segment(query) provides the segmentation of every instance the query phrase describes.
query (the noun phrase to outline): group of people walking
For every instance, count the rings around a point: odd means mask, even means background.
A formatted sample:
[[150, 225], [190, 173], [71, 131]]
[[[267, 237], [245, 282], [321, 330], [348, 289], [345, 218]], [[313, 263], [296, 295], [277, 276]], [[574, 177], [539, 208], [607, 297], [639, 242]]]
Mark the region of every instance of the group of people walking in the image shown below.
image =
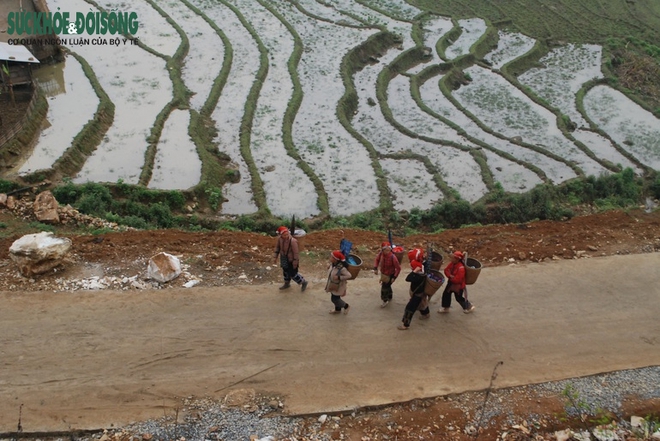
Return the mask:
[[[428, 274], [425, 265], [426, 257], [422, 248], [415, 248], [408, 253], [411, 270], [405, 280], [410, 283], [409, 293], [410, 299], [405, 307], [401, 325], [397, 326], [399, 330], [408, 330], [415, 312], [420, 311], [420, 319], [428, 319], [430, 315], [429, 305], [432, 294], [428, 294], [426, 288]], [[467, 298], [466, 282], [465, 257], [461, 251], [455, 251], [450, 255], [451, 261], [443, 270], [448, 282], [442, 294], [441, 307], [437, 312], [442, 314], [449, 313], [453, 296], [466, 314], [474, 311], [475, 307]], [[277, 229], [278, 238], [274, 253], [275, 263], [279, 260], [283, 273], [284, 284], [279, 288], [282, 290], [290, 288], [292, 280], [301, 287], [301, 291], [305, 291], [308, 283], [298, 271], [299, 265], [299, 248], [297, 240], [293, 237], [287, 227], [282, 226]], [[330, 253], [325, 292], [330, 293], [333, 307], [329, 314], [349, 313], [350, 305], [342, 299], [347, 293], [348, 280], [352, 278], [345, 255], [340, 250], [335, 250]], [[399, 277], [402, 268], [398, 258], [392, 251], [392, 245], [388, 242], [383, 242], [374, 262], [373, 271], [377, 276], [380, 272], [381, 298], [381, 308], [387, 307], [393, 299], [392, 283]]]

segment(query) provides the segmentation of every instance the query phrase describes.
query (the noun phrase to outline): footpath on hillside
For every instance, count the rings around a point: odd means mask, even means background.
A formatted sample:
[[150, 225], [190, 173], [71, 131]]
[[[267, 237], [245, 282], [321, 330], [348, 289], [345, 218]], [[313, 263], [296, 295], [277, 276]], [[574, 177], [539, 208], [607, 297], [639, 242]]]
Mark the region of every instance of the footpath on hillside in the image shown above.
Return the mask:
[[437, 314], [439, 292], [433, 299], [431, 320], [421, 321], [416, 316], [409, 331], [396, 330], [408, 298], [406, 282], [396, 281], [394, 302], [381, 310], [376, 276], [363, 273], [349, 285], [350, 314], [328, 315], [332, 305], [320, 279], [312, 280], [305, 294], [295, 288], [281, 293], [274, 284], [254, 286], [133, 291], [0, 293], [0, 333], [2, 337], [0, 375], [0, 432], [15, 431], [20, 416], [23, 429], [30, 432], [109, 427], [161, 416], [180, 405], [181, 397], [222, 397], [232, 389], [248, 387], [284, 396], [286, 414], [326, 412], [488, 388], [494, 366], [502, 361], [494, 387], [501, 388], [660, 364], [660, 325], [656, 317], [660, 307], [660, 253], [560, 261], [484, 269], [468, 294], [477, 308], [473, 314], [464, 315], [454, 302], [451, 314]]

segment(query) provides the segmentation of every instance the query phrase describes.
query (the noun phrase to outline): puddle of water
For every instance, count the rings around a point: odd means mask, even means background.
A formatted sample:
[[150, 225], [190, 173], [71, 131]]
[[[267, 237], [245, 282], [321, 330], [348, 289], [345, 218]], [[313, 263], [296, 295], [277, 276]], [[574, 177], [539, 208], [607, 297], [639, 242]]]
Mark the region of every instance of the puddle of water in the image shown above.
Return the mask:
[[188, 134], [188, 128], [190, 120], [190, 112], [183, 110], [175, 110], [169, 116], [164, 126], [154, 163], [152, 178], [147, 187], [164, 190], [188, 189], [198, 184], [200, 180], [202, 163], [197, 153], [196, 146]]
[[[165, 67], [165, 61], [134, 45], [127, 44], [120, 46], [71, 45], [71, 48], [89, 63], [97, 77], [99, 82], [115, 105], [115, 118], [104, 139], [93, 154], [88, 158], [79, 175], [74, 178], [75, 183], [94, 182], [116, 182], [121, 179], [130, 184], [137, 184], [144, 161], [144, 154], [147, 147], [147, 138], [157, 115], [172, 97], [172, 86]], [[89, 11], [91, 5], [81, 0], [49, 0], [48, 4], [51, 11], [60, 8], [72, 13]], [[125, 4], [117, 2], [104, 2], [106, 6], [125, 10]], [[145, 4], [135, 3], [136, 8], [143, 8]], [[140, 9], [139, 14], [146, 13]]]
[[[107, 10], [113, 10], [128, 11], [137, 13], [139, 18], [139, 28], [136, 34], [141, 42], [160, 53], [169, 56], [173, 56], [181, 42], [180, 36], [174, 28], [169, 24], [165, 18], [146, 1], [136, 2], [137, 1], [128, 2], [125, 0], [101, 0], [97, 2]], [[66, 0], [70, 3], [74, 1], [78, 2], [80, 0]], [[61, 8], [68, 11], [69, 6]], [[61, 3], [63, 0], [56, 0]], [[89, 5], [86, 9], [89, 10]], [[48, 0], [50, 2], [55, 0]], [[155, 2], [158, 4], [162, 2]]]
[[364, 24], [357, 20], [349, 16], [338, 11], [334, 5], [320, 3], [315, 0], [299, 0], [298, 3], [308, 12], [324, 19], [325, 20], [337, 23], [349, 24], [355, 26], [364, 26]]
[[31, 155], [19, 169], [19, 175], [31, 173], [37, 170], [51, 168], [54, 163], [71, 145], [74, 138], [88, 121], [92, 118], [97, 109], [99, 101], [80, 64], [74, 57], [67, 57], [66, 62], [52, 66], [39, 74], [39, 86], [45, 84], [50, 94], [48, 100], [49, 107], [47, 115], [48, 126], [43, 128]]
[[347, 51], [354, 47], [357, 41], [363, 41], [377, 31], [347, 28], [313, 20], [302, 14], [288, 2], [277, 2], [279, 12], [292, 24], [307, 46], [299, 65], [300, 80], [303, 90], [303, 99], [293, 126], [294, 143], [305, 161], [309, 164], [328, 190], [330, 212], [334, 215], [344, 215], [369, 210], [378, 206], [379, 194], [367, 149], [348, 133], [336, 117], [336, 107], [345, 90], [339, 73], [342, 58]]
[[190, 99], [191, 107], [198, 110], [202, 107], [208, 97], [214, 82], [222, 67], [224, 59], [224, 44], [220, 37], [206, 21], [182, 3], [169, 1], [158, 5], [172, 17], [187, 35], [189, 42], [189, 48], [182, 71], [182, 77], [186, 85], [194, 94]]
[[416, 134], [425, 136], [439, 140], [444, 140], [456, 142], [466, 146], [477, 147], [466, 139], [458, 134], [454, 129], [443, 122], [423, 111], [419, 107], [412, 97], [410, 86], [410, 78], [405, 76], [399, 75], [390, 82], [387, 93], [389, 105], [395, 120], [402, 125]]
[[656, 117], [638, 105], [620, 92], [615, 90], [608, 86], [601, 85], [593, 88], [587, 93], [584, 99], [584, 106], [589, 118], [607, 132], [618, 145], [632, 154], [641, 162], [655, 169], [660, 169], [660, 123]]
[[499, 69], [509, 62], [527, 53], [534, 47], [536, 40], [519, 33], [514, 33], [501, 30], [499, 32], [499, 40], [497, 48], [485, 56], [484, 59], [492, 63], [492, 68]]
[[[452, 104], [440, 90], [437, 79], [433, 78], [424, 83], [420, 88], [420, 94], [425, 104], [436, 113], [448, 119], [462, 128], [471, 136], [484, 142], [500, 151], [508, 153], [517, 158], [541, 169], [552, 182], [561, 182], [569, 177], [576, 177], [575, 173], [567, 165], [539, 153], [533, 150], [522, 147], [495, 136], [485, 131]], [[509, 177], [501, 177], [494, 165], [496, 161], [489, 160], [489, 166], [491, 170], [507, 191], [519, 191], [518, 178], [509, 186]], [[534, 178], [523, 173], [524, 181], [533, 186], [538, 177]]]
[[469, 53], [470, 47], [479, 40], [485, 32], [487, 28], [485, 21], [480, 18], [474, 18], [472, 19], [468, 19], [458, 20], [458, 23], [462, 30], [461, 34], [455, 42], [445, 50], [446, 57], [450, 60]]
[[599, 175], [607, 170], [580, 150], [569, 140], [565, 138], [563, 134], [556, 125], [556, 116], [548, 110], [532, 101], [522, 92], [499, 75], [489, 70], [477, 66], [473, 66], [465, 71], [474, 79], [469, 85], [462, 87], [454, 92], [454, 96], [466, 109], [494, 131], [510, 138], [521, 136], [524, 142], [538, 145], [561, 157], [575, 161], [587, 175]]
[[[286, 61], [294, 49], [293, 37], [283, 23], [268, 11], [259, 5], [254, 5], [251, 1], [233, 0], [253, 26], [270, 53], [268, 75], [263, 83], [257, 105], [251, 135], [252, 154], [259, 171], [264, 187], [267, 202], [273, 214], [286, 217], [293, 215], [304, 218], [318, 214], [319, 210], [317, 205], [318, 197], [313, 183], [292, 158], [288, 155], [283, 140], [282, 129], [287, 106], [293, 94], [293, 82]], [[291, 189], [295, 189], [296, 197], [291, 197]]]
[[482, 153], [486, 154], [488, 166], [493, 175], [494, 181], [499, 182], [505, 191], [515, 193], [519, 193], [529, 191], [537, 185], [542, 183], [542, 180], [533, 172], [527, 168], [517, 163], [504, 158], [491, 151], [484, 149]]
[[373, 7], [374, 11], [381, 10], [385, 11], [389, 15], [395, 16], [395, 17], [407, 20], [412, 20], [423, 11], [411, 5], [404, 1], [396, 1], [384, 2], [381, 0], [365, 0], [364, 3]]
[[388, 180], [388, 186], [394, 197], [393, 203], [396, 210], [411, 210], [412, 208], [429, 209], [436, 203], [444, 198], [443, 194], [437, 187], [421, 161], [408, 160], [382, 159], [381, 164], [384, 173]]
[[[384, 117], [378, 105], [368, 105], [369, 98], [376, 102], [375, 90], [377, 77], [381, 69], [394, 59], [400, 53], [395, 48], [382, 55], [379, 65], [367, 66], [355, 75], [355, 83], [359, 98], [358, 113], [354, 116], [352, 123], [356, 130], [370, 142], [377, 151], [386, 154], [396, 153], [408, 150], [413, 153], [428, 157], [438, 169], [443, 178], [449, 186], [455, 188], [464, 199], [473, 201], [478, 199], [485, 194], [487, 190], [480, 176], [480, 171], [478, 166], [470, 155], [452, 147], [436, 145], [416, 138], [409, 137], [393, 127]], [[391, 174], [388, 178], [388, 186], [392, 189], [397, 189], [401, 186], [395, 181], [401, 176], [413, 176], [419, 173], [417, 169], [406, 170], [416, 161], [403, 160], [398, 162], [396, 168], [398, 176]], [[413, 112], [419, 112], [419, 108], [414, 108]], [[402, 82], [404, 88], [408, 87]]]
[[219, 130], [216, 140], [220, 150], [229, 155], [236, 168], [240, 173], [241, 178], [239, 182], [235, 184], [230, 183], [223, 187], [223, 195], [227, 201], [223, 202], [221, 213], [229, 215], [239, 215], [255, 213], [257, 208], [252, 198], [252, 182], [248, 168], [240, 152], [240, 144], [239, 140], [240, 126], [243, 115], [243, 107], [259, 66], [253, 61], [259, 59], [259, 53], [258, 48], [252, 37], [237, 17], [228, 7], [216, 2], [210, 3], [204, 0], [192, 0], [191, 3], [201, 9], [225, 34], [230, 41], [233, 52], [233, 59], [229, 76], [212, 116]]
[[[278, 9], [303, 39], [305, 50], [298, 69], [305, 96], [294, 121], [294, 143], [329, 191], [331, 214], [350, 214], [375, 208], [379, 200], [368, 151], [346, 131], [336, 118], [336, 104], [345, 91], [338, 67], [346, 52], [378, 31], [371, 29], [361, 30], [322, 22], [301, 14], [288, 0], [273, 0], [270, 5]], [[136, 182], [143, 164], [146, 140], [156, 116], [171, 97], [171, 85], [163, 60], [134, 46], [110, 47], [77, 46], [72, 48], [87, 60], [116, 106], [115, 123], [76, 181]], [[230, 0], [245, 16], [269, 48], [269, 76], [264, 83], [252, 129], [252, 152], [263, 181], [270, 209], [274, 214], [308, 216], [318, 212], [312, 183], [287, 156], [281, 140], [282, 119], [293, 88], [286, 64], [292, 51], [292, 38], [276, 17], [247, 0]], [[245, 214], [255, 212], [248, 170], [240, 154], [238, 136], [245, 100], [254, 80], [260, 54], [249, 33], [230, 9], [218, 1], [193, 0], [230, 38], [234, 52], [232, 71], [213, 116], [217, 124], [219, 148], [233, 159], [242, 176], [241, 183], [226, 186], [222, 193], [230, 200], [223, 205], [223, 214]], [[519, 136], [579, 163], [587, 174], [597, 174], [605, 169], [587, 157], [558, 131], [553, 115], [492, 73], [472, 68], [473, 84], [460, 89], [455, 95], [488, 126], [508, 136]], [[478, 167], [468, 152], [413, 139], [394, 129], [383, 117], [378, 106], [368, 106], [367, 98], [375, 99], [376, 75], [402, 51], [391, 50], [374, 66], [368, 66], [355, 76], [359, 99], [358, 113], [353, 120], [354, 127], [382, 154], [407, 150], [429, 158], [446, 181], [467, 200], [474, 201], [487, 192]], [[36, 74], [51, 100], [50, 128], [45, 129], [32, 157], [22, 166], [27, 170], [50, 167], [97, 108], [98, 99], [72, 58], [64, 70]], [[660, 166], [658, 120], [621, 96], [595, 88], [584, 101], [594, 120], [608, 131], [617, 143], [654, 168]], [[586, 45], [578, 48], [571, 45], [554, 50], [542, 61], [548, 67], [522, 75], [537, 92], [577, 122], [581, 121], [575, 109], [574, 94], [583, 82], [600, 74], [600, 47]], [[225, 48], [207, 23], [176, 1], [159, 2], [186, 32], [192, 43], [182, 76], [194, 93], [190, 106], [199, 109], [221, 67]], [[152, 188], [189, 188], [199, 181], [200, 160], [187, 133], [189, 112], [175, 111], [165, 125], [156, 160]], [[403, 37], [403, 50], [412, 47], [411, 24], [391, 17], [409, 20], [420, 11], [402, 2], [336, 0], [330, 6], [311, 0], [301, 0], [303, 7], [336, 23], [359, 23], [351, 14], [373, 24], [383, 24]], [[467, 130], [472, 136], [541, 168], [556, 183], [576, 176], [566, 165], [485, 133], [430, 87], [432, 80], [421, 90], [427, 105]], [[398, 77], [389, 85], [389, 104], [399, 123], [420, 134], [472, 145], [454, 131], [419, 109], [410, 95], [408, 77]], [[382, 160], [398, 208], [416, 199], [416, 206], [431, 204], [437, 189], [424, 191], [411, 176], [428, 176], [417, 160]], [[129, 5], [140, 17], [139, 39], [163, 54], [172, 55], [180, 43], [179, 35], [146, 1]], [[496, 154], [485, 151], [493, 175], [509, 192], [532, 187], [539, 179], [523, 167]], [[533, 40], [518, 34], [500, 32], [500, 47], [487, 57], [498, 67], [529, 50]], [[453, 57], [465, 54], [486, 29], [483, 19], [459, 20], [465, 32], [446, 52]], [[574, 135], [602, 157], [625, 166], [631, 163], [601, 137], [591, 132], [577, 130]], [[451, 22], [442, 16], [425, 22], [424, 43], [430, 47], [450, 28]], [[90, 10], [90, 4], [81, 0], [49, 0], [50, 9], [60, 7], [72, 12]], [[100, 0], [105, 8], [127, 9], [124, 0]], [[71, 114], [73, 96], [80, 114]], [[492, 109], [489, 97], [505, 107]], [[429, 64], [423, 63], [410, 71], [415, 73]], [[381, 14], [377, 8], [385, 8], [392, 17]]]
[[[439, 56], [436, 49], [436, 44], [441, 37], [453, 28], [453, 24], [449, 18], [443, 17], [434, 17], [428, 20], [427, 20], [422, 23], [423, 33], [423, 45], [431, 50], [431, 56], [423, 62], [407, 71], [408, 74], [417, 74], [427, 67], [435, 63], [438, 63], [442, 61]], [[403, 49], [408, 49], [407, 44]]]
[[642, 170], [631, 162], [629, 159], [624, 156], [612, 145], [611, 141], [597, 133], [587, 130], [579, 129], [571, 133], [575, 138], [585, 144], [597, 156], [608, 160], [615, 164], [620, 164], [625, 168], [632, 168], [637, 174], [641, 174]]
[[543, 98], [570, 118], [579, 127], [590, 127], [576, 107], [575, 99], [577, 93], [585, 83], [593, 79], [603, 77], [601, 72], [602, 54], [602, 46], [594, 45], [576, 45], [570, 44], [566, 46], [554, 49], [539, 61], [546, 67], [531, 69], [518, 77], [520, 82], [532, 88], [534, 92]]
[[65, 63], [55, 63], [57, 64], [42, 65], [37, 69], [33, 70], [33, 78], [45, 96], [49, 98], [66, 93], [66, 85], [64, 71]]

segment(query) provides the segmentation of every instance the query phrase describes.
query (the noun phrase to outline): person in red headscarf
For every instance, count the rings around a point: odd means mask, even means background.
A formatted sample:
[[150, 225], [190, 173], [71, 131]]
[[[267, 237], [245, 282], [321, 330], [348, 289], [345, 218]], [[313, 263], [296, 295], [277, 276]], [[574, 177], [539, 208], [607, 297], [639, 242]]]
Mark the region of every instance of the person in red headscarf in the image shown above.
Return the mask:
[[299, 267], [299, 249], [297, 240], [290, 233], [288, 228], [284, 226], [280, 226], [277, 230], [278, 238], [274, 253], [274, 263], [277, 263], [279, 257], [280, 265], [283, 271], [284, 284], [278, 289], [282, 290], [290, 288], [291, 279], [301, 286], [302, 293], [306, 290], [308, 283], [298, 271]]
[[335, 250], [330, 255], [330, 265], [328, 271], [328, 276], [325, 291], [331, 293], [331, 300], [334, 305], [334, 309], [330, 311], [330, 314], [339, 314], [343, 310], [344, 314], [348, 313], [351, 306], [342, 299], [347, 293], [347, 282], [352, 276], [347, 267], [347, 263], [344, 255], [339, 250]]
[[410, 262], [417, 261], [423, 264], [425, 259], [425, 254], [423, 249], [419, 248], [414, 248], [408, 252], [408, 258]]
[[393, 297], [392, 284], [398, 276], [401, 270], [400, 263], [392, 251], [391, 245], [388, 241], [381, 244], [381, 249], [376, 258], [374, 264], [374, 274], [378, 274], [380, 268], [381, 277], [380, 281], [381, 285], [381, 298], [382, 302], [381, 307], [384, 308], [390, 303]]
[[415, 259], [410, 260], [412, 272], [406, 277], [406, 281], [410, 283], [410, 299], [404, 310], [404, 314], [402, 320], [402, 324], [398, 326], [398, 330], [405, 330], [409, 329], [414, 313], [420, 309], [421, 319], [426, 319], [430, 317], [430, 310], [428, 306], [428, 297], [425, 292], [426, 278], [424, 271], [422, 262]]
[[466, 289], [465, 274], [464, 257], [463, 253], [459, 251], [455, 251], [451, 256], [451, 261], [444, 270], [447, 280], [447, 285], [442, 295], [441, 306], [437, 313], [445, 313], [449, 312], [453, 293], [457, 302], [461, 305], [464, 313], [471, 313], [476, 307], [470, 303], [465, 296]]

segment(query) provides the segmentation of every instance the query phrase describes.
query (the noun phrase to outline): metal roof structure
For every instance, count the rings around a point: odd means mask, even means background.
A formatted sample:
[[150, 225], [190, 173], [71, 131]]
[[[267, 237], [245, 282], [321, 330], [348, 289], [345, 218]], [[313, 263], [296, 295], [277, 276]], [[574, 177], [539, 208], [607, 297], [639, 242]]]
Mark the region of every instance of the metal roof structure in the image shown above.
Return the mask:
[[29, 63], [40, 63], [38, 59], [23, 45], [9, 45], [8, 43], [0, 42], [0, 61], [24, 62]]

